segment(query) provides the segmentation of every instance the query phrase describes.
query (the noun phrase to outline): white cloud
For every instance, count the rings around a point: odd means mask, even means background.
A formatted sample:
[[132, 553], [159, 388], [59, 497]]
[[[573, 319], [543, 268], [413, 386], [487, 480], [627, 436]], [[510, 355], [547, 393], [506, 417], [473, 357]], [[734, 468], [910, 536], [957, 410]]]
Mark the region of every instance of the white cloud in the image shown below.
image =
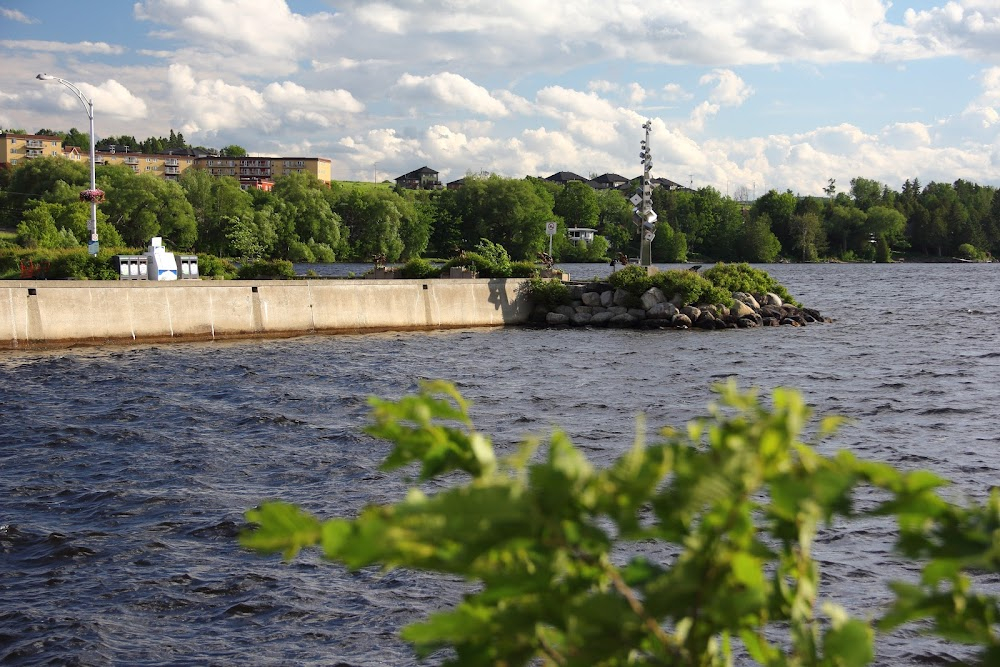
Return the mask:
[[357, 113], [363, 111], [365, 107], [348, 92], [344, 90], [308, 90], [302, 86], [290, 81], [279, 83], [272, 83], [266, 86], [263, 92], [264, 99], [267, 103], [284, 108], [304, 108], [338, 112]]
[[18, 10], [0, 7], [0, 17], [13, 21], [29, 25], [41, 23], [39, 20], [28, 16]]
[[693, 95], [685, 90], [680, 84], [675, 83], [671, 83], [663, 86], [663, 97], [669, 101], [684, 101], [692, 99]]
[[737, 75], [733, 71], [726, 69], [715, 69], [710, 73], [702, 76], [699, 81], [700, 85], [716, 84], [709, 96], [709, 101], [722, 106], [739, 106], [754, 93], [753, 88], [748, 85]]
[[[103, 117], [109, 114], [127, 120], [144, 119], [148, 113], [147, 104], [116, 80], [111, 79], [97, 86], [93, 86], [86, 84], [79, 84], [80, 90], [94, 101], [95, 117], [98, 113]], [[61, 105], [63, 109], [79, 106], [78, 101], [74, 99], [67, 101], [68, 96], [64, 96]]]
[[[394, 94], [429, 105], [442, 104], [454, 109], [462, 109], [492, 117], [510, 114], [503, 103], [495, 98], [484, 88], [461, 76], [448, 72], [443, 72], [429, 76], [417, 76], [409, 74], [403, 74], [392, 88]], [[425, 112], [433, 113], [435, 108], [431, 105]]]
[[102, 42], [91, 42], [87, 41], [75, 43], [71, 43], [36, 40], [0, 40], [0, 48], [15, 50], [21, 50], [60, 53], [76, 53], [88, 55], [118, 55], [124, 53], [125, 49], [119, 46], [112, 45]]

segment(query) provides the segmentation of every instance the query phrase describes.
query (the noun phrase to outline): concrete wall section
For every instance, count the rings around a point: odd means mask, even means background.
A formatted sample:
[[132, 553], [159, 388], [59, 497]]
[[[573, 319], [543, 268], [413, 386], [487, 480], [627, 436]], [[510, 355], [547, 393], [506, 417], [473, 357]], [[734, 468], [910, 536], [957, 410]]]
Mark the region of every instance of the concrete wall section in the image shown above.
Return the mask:
[[321, 332], [352, 332], [512, 325], [527, 322], [531, 306], [519, 289], [525, 280], [506, 280], [394, 280], [122, 282], [108, 281], [10, 281], [0, 284], [0, 347], [21, 348], [136, 341], [143, 342], [294, 335]]

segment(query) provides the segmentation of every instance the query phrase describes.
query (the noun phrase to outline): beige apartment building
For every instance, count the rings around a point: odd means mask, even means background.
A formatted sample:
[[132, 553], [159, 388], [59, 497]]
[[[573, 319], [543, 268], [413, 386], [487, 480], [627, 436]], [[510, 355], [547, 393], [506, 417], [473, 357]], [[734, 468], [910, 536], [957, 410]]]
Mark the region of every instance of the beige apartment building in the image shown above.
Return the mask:
[[[308, 157], [239, 157], [198, 156], [182, 154], [150, 154], [134, 153], [127, 150], [112, 149], [107, 151], [96, 151], [95, 164], [122, 164], [132, 168], [133, 172], [150, 174], [175, 181], [185, 169], [192, 168], [204, 169], [214, 176], [229, 176], [238, 179], [244, 190], [251, 187], [269, 190], [274, 178], [293, 173], [309, 173], [328, 185], [331, 181], [331, 160], [326, 158]], [[73, 147], [62, 149], [60, 137], [0, 133], [0, 167], [7, 165], [15, 167], [27, 160], [41, 157], [56, 156], [86, 163], [89, 159], [89, 152]]]

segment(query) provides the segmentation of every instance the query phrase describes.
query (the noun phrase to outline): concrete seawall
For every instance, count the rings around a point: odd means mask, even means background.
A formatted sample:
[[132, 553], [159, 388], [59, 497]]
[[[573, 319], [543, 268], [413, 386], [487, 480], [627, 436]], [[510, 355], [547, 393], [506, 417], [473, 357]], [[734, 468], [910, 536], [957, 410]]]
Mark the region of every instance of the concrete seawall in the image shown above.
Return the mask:
[[240, 338], [292, 336], [313, 333], [353, 333], [378, 331], [500, 326], [527, 322], [531, 308], [526, 297], [518, 291], [524, 279], [494, 280], [477, 279], [437, 280], [347, 280], [122, 282], [110, 281], [6, 281], [0, 284], [0, 345], [11, 349], [90, 344], [206, 340]]

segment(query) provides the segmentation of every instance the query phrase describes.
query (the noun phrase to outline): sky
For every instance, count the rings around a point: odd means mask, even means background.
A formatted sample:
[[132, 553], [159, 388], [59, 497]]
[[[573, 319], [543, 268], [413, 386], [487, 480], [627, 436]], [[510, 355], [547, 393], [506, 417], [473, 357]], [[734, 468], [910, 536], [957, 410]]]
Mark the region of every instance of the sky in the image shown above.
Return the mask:
[[645, 120], [651, 120], [652, 175], [697, 188], [709, 185], [732, 197], [759, 196], [772, 189], [819, 196], [832, 178], [838, 191], [849, 191], [851, 178], [868, 177], [899, 191], [905, 180], [952, 182], [959, 179], [1000, 187], [1000, 0], [909, 1], [851, 0], [675, 0], [671, 2], [575, 0], [0, 0], [0, 127], [88, 131], [88, 119], [81, 101], [57, 82], [36, 80], [42, 71], [74, 83], [93, 101], [97, 137], [126, 134], [140, 139], [181, 131], [190, 144], [217, 148], [236, 143], [252, 155], [329, 157], [334, 180], [390, 180], [425, 165], [439, 172], [444, 183], [477, 172], [517, 178], [569, 171], [588, 177], [610, 172], [632, 178], [641, 174], [640, 148]]

